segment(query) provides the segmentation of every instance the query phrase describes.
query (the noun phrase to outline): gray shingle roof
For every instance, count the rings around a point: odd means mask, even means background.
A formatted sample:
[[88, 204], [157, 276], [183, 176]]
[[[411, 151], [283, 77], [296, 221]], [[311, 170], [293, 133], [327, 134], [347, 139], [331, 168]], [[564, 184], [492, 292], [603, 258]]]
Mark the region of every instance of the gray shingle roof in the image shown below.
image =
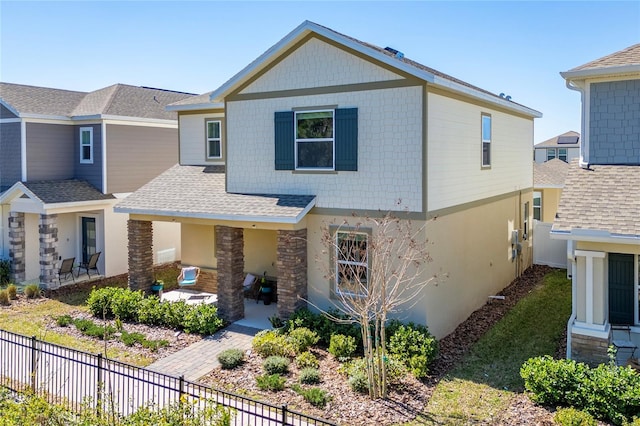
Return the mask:
[[115, 197], [110, 194], [103, 194], [94, 187], [85, 181], [72, 179], [68, 180], [48, 181], [37, 181], [23, 182], [21, 183], [41, 201], [46, 204], [51, 204], [77, 202], [92, 201], [114, 199]]
[[579, 167], [577, 159], [571, 163], [568, 172], [552, 232], [569, 232], [577, 230], [585, 230], [602, 231], [611, 235], [640, 238], [640, 166], [612, 166], [596, 165], [587, 170]]
[[0, 83], [0, 98], [15, 110], [22, 114], [35, 114], [71, 117], [93, 115], [105, 115], [157, 119], [176, 120], [177, 116], [175, 112], [166, 111], [166, 105], [195, 96], [193, 94], [119, 84], [117, 84], [88, 93], [6, 83]]
[[567, 173], [569, 169], [569, 164], [559, 159], [555, 158], [543, 163], [534, 163], [533, 173], [534, 171], [534, 188], [555, 187], [560, 187], [564, 186]]
[[[555, 147], [572, 148], [580, 147], [580, 133], [573, 131], [570, 131], [554, 137], [547, 140], [534, 145], [534, 148], [538, 149], [539, 148]], [[574, 144], [559, 144], [557, 140], [563, 137], [578, 137], [578, 143]]]
[[116, 212], [226, 220], [245, 220], [297, 223], [315, 203], [315, 195], [270, 194], [247, 194], [229, 193], [225, 191], [225, 179], [224, 166], [187, 166], [175, 165], [127, 197], [114, 208]]
[[569, 72], [579, 71], [584, 70], [597, 69], [630, 65], [640, 65], [640, 43], [639, 43], [592, 61], [572, 69]]

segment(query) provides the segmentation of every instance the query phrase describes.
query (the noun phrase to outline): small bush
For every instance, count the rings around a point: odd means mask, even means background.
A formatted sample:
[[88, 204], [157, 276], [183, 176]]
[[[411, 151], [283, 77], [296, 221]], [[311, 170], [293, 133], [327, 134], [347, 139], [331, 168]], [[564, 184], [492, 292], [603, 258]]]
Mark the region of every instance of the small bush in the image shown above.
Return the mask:
[[264, 358], [275, 355], [284, 356], [292, 356], [294, 353], [293, 349], [286, 338], [287, 337], [273, 330], [263, 330], [256, 334], [252, 341], [252, 348], [259, 355]]
[[301, 370], [299, 374], [299, 379], [300, 383], [307, 384], [316, 384], [320, 382], [320, 374], [317, 368], [308, 367]]
[[132, 346], [136, 344], [137, 343], [142, 345], [142, 343], [146, 340], [146, 336], [144, 334], [137, 332], [130, 333], [125, 331], [123, 331], [120, 338], [123, 343], [127, 346]]
[[314, 388], [304, 389], [297, 385], [291, 388], [297, 393], [304, 397], [304, 399], [312, 405], [319, 407], [323, 407], [329, 402], [331, 398], [325, 390], [318, 388]]
[[63, 316], [58, 316], [56, 319], [56, 324], [61, 327], [66, 327], [73, 323], [73, 318], [69, 315], [61, 315]]
[[295, 361], [298, 368], [302, 369], [307, 368], [319, 368], [319, 363], [315, 355], [309, 351], [305, 351], [296, 357]]
[[298, 328], [294, 328], [289, 331], [287, 336], [287, 340], [292, 348], [295, 354], [299, 354], [303, 352], [308, 350], [309, 347], [317, 343], [319, 339], [317, 333], [305, 327], [300, 327]]
[[16, 285], [12, 284], [11, 284], [6, 288], [9, 298], [13, 300], [17, 299], [17, 289]]
[[[290, 323], [294, 323], [296, 327], [305, 327], [316, 332], [319, 338], [319, 344], [325, 348], [329, 348], [331, 336], [335, 334], [341, 334], [351, 336], [355, 338], [358, 345], [358, 350], [361, 354], [362, 348], [361, 335], [361, 331], [359, 327], [350, 323], [337, 323], [326, 316], [322, 314], [313, 313], [309, 309], [303, 308], [294, 312], [290, 318]], [[335, 309], [328, 312], [332, 317], [343, 319], [349, 318]]]
[[141, 343], [143, 347], [151, 350], [155, 352], [160, 348], [165, 347], [169, 345], [168, 341], [163, 339], [157, 340], [150, 340], [144, 339]]
[[10, 282], [11, 263], [9, 259], [0, 259], [0, 285], [2, 285], [6, 284]]
[[274, 391], [278, 391], [283, 390], [286, 379], [277, 374], [270, 375], [266, 374], [265, 375], [257, 376], [256, 379], [256, 383], [259, 389], [264, 390]]
[[124, 321], [137, 321], [141, 302], [144, 298], [142, 291], [135, 291], [119, 288], [111, 294], [110, 306], [112, 315]]
[[191, 306], [185, 313], [183, 319], [182, 328], [188, 333], [196, 333], [204, 335], [211, 335], [220, 329], [223, 325], [223, 320], [218, 317], [216, 306], [211, 304], [200, 304], [195, 306]]
[[221, 365], [222, 369], [232, 369], [237, 367], [244, 362], [244, 352], [239, 349], [228, 349], [223, 351], [219, 354], [217, 358]]
[[145, 298], [139, 303], [138, 321], [143, 324], [152, 325], [164, 325], [164, 307], [157, 296], [153, 295]]
[[161, 303], [163, 310], [163, 325], [173, 328], [177, 329], [181, 329], [184, 323], [188, 313], [192, 308], [189, 304], [188, 306], [185, 301], [181, 300], [177, 302], [165, 302]]
[[365, 394], [369, 392], [369, 387], [367, 375], [363, 371], [358, 371], [353, 373], [349, 376], [348, 381], [349, 385], [354, 392], [362, 393]]
[[328, 351], [340, 362], [344, 362], [348, 360], [352, 357], [355, 352], [357, 347], [355, 338], [351, 336], [347, 336], [340, 334], [335, 335], [331, 336], [330, 343]]
[[26, 286], [24, 290], [24, 294], [25, 294], [27, 298], [31, 299], [40, 297], [41, 292], [38, 284], [31, 284], [27, 286]]
[[113, 335], [116, 331], [114, 327], [108, 325], [106, 326], [100, 326], [96, 324], [92, 321], [88, 319], [74, 319], [74, 324], [78, 330], [79, 330], [85, 335], [103, 340], [107, 340], [111, 339]]
[[520, 375], [524, 379], [525, 389], [532, 393], [531, 399], [539, 404], [552, 406], [568, 404], [580, 407], [582, 404], [579, 397], [578, 388], [585, 380], [588, 368], [586, 364], [576, 362], [569, 360], [555, 360], [549, 356], [530, 358], [523, 365], [520, 371]]
[[9, 295], [7, 290], [0, 290], [0, 305], [2, 305], [6, 306], [10, 305], [10, 300]]
[[429, 332], [426, 326], [410, 323], [406, 325], [400, 325], [389, 339], [389, 353], [396, 355], [403, 360], [405, 365], [412, 374], [417, 378], [424, 378], [428, 373], [428, 368], [435, 358], [437, 351], [437, 341]]
[[558, 424], [564, 426], [597, 426], [596, 420], [589, 414], [583, 411], [577, 410], [573, 408], [564, 408], [558, 410], [554, 416], [554, 421]]
[[271, 374], [287, 374], [289, 370], [290, 362], [287, 358], [280, 356], [270, 356], [263, 361], [263, 367], [266, 373]]
[[103, 318], [113, 318], [114, 316], [111, 305], [113, 297], [120, 289], [115, 287], [104, 287], [106, 288], [94, 289], [92, 290], [87, 299], [87, 305], [89, 310], [94, 317]]
[[[398, 384], [401, 380], [407, 374], [407, 370], [402, 361], [396, 355], [388, 355], [385, 362], [387, 382], [391, 385]], [[350, 378], [361, 373], [366, 378], [367, 377], [366, 362], [365, 358], [358, 358], [345, 364], [342, 370]]]

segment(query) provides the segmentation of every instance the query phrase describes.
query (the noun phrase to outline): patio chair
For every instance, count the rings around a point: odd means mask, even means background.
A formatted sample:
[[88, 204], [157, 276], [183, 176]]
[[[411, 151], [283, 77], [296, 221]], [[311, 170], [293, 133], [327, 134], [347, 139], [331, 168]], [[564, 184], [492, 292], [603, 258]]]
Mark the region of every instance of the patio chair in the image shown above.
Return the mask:
[[85, 270], [87, 274], [89, 278], [91, 269], [96, 271], [96, 275], [100, 275], [97, 265], [98, 260], [101, 254], [101, 252], [96, 252], [90, 256], [88, 261], [87, 262], [83, 262], [79, 265], [78, 274], [79, 277], [81, 269], [85, 269]]
[[254, 275], [248, 272], [243, 283], [243, 289], [244, 297], [247, 298], [256, 299], [260, 287], [258, 278]]
[[58, 278], [60, 286], [61, 284], [61, 279], [64, 274], [64, 279], [67, 279], [70, 274], [74, 283], [75, 283], [73, 272], [75, 257], [74, 258], [70, 258], [66, 259], [63, 260], [60, 267], [58, 271]]
[[196, 284], [198, 277], [200, 273], [200, 267], [183, 267], [180, 274], [177, 279], [178, 285], [182, 287], [183, 286], [191, 286]]

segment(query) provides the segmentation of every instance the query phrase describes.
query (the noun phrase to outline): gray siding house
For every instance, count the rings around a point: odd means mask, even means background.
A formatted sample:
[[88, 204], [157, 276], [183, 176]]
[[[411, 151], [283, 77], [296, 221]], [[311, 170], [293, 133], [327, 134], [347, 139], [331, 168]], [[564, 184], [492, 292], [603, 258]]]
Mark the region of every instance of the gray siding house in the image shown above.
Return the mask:
[[539, 143], [534, 146], [534, 161], [537, 163], [543, 163], [555, 159], [563, 160], [565, 163], [569, 163], [574, 159], [579, 157], [580, 153], [580, 133], [573, 131], [569, 131]]
[[[126, 246], [127, 242], [126, 216], [113, 214], [115, 203], [178, 162], [177, 113], [164, 110], [166, 105], [189, 98], [190, 94], [179, 92], [117, 84], [90, 93], [6, 83], [0, 83], [0, 205], [2, 216], [0, 224], [0, 258], [11, 259], [13, 279], [17, 282], [37, 282], [48, 289], [59, 285], [57, 274], [62, 259], [74, 258], [76, 263], [84, 262], [92, 253], [101, 252], [98, 270], [107, 277], [127, 272]], [[179, 226], [165, 226], [154, 238], [154, 262], [177, 260], [180, 255], [180, 241]]]
[[568, 241], [568, 257], [571, 262], [573, 293], [572, 313], [568, 325], [567, 357], [595, 364], [608, 361], [607, 348], [611, 343], [618, 348], [618, 361], [623, 364], [632, 354], [639, 355], [637, 348], [640, 344], [640, 43], [628, 48], [562, 73], [569, 86], [582, 93], [582, 146], [579, 159], [572, 162], [567, 174], [565, 185], [551, 233], [552, 238]]

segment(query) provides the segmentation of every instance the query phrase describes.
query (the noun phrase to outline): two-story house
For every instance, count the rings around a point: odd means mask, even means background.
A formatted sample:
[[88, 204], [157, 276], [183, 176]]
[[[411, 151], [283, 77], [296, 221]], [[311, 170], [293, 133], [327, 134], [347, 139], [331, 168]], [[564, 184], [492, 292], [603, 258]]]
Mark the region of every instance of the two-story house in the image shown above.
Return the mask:
[[578, 158], [580, 154], [580, 134], [574, 131], [569, 131], [567, 132], [547, 140], [534, 145], [534, 161], [537, 163], [543, 163], [555, 159], [561, 160], [567, 163], [571, 162], [574, 158]]
[[[447, 280], [424, 288], [415, 306], [407, 306], [399, 316], [428, 326], [437, 337], [446, 334], [531, 265], [532, 164], [533, 120], [541, 113], [408, 59], [397, 49], [375, 47], [307, 20], [215, 91], [173, 104], [167, 108], [179, 114], [180, 163], [117, 204], [116, 211], [130, 214], [129, 250], [141, 255], [130, 255], [130, 275], [139, 281], [129, 283], [145, 290], [150, 284], [147, 249], [142, 243], [158, 221], [175, 221], [182, 225], [182, 263], [201, 267], [203, 286], [217, 293], [220, 314], [231, 321], [244, 317], [242, 289], [244, 271], [277, 276], [277, 306], [280, 317], [286, 317], [307, 300], [317, 307], [328, 308], [337, 292], [349, 291], [342, 283], [329, 280], [322, 271], [344, 262], [339, 251], [331, 254], [321, 242], [321, 230], [331, 222], [355, 224], [359, 216], [383, 214], [391, 211], [420, 225], [430, 221], [421, 244], [430, 244], [433, 261], [421, 279], [426, 280], [435, 273], [449, 273]], [[376, 229], [359, 229], [358, 244], [368, 250], [368, 235]], [[334, 237], [339, 245], [350, 236], [334, 230]]]
[[552, 238], [568, 240], [568, 258], [572, 261], [573, 309], [568, 325], [568, 357], [593, 363], [607, 362], [607, 348], [610, 343], [622, 339], [629, 346], [640, 346], [640, 120], [640, 43], [560, 74], [569, 86], [580, 92], [582, 101], [582, 145], [580, 158], [572, 163], [568, 172], [558, 211], [551, 233]]
[[[102, 275], [111, 276], [128, 272], [126, 216], [113, 213], [113, 206], [121, 199], [176, 163], [178, 158], [177, 114], [165, 110], [166, 105], [193, 96], [185, 93], [117, 84], [90, 93], [6, 83], [0, 83], [0, 205], [2, 209], [0, 257], [11, 259], [13, 279], [17, 282], [39, 282], [43, 287], [52, 288], [59, 284], [57, 273], [62, 259], [75, 258], [76, 263], [86, 262], [91, 254], [100, 252], [98, 270]], [[153, 262], [175, 261], [180, 255], [179, 226], [169, 223], [157, 224], [156, 234], [147, 243], [154, 248]]]

